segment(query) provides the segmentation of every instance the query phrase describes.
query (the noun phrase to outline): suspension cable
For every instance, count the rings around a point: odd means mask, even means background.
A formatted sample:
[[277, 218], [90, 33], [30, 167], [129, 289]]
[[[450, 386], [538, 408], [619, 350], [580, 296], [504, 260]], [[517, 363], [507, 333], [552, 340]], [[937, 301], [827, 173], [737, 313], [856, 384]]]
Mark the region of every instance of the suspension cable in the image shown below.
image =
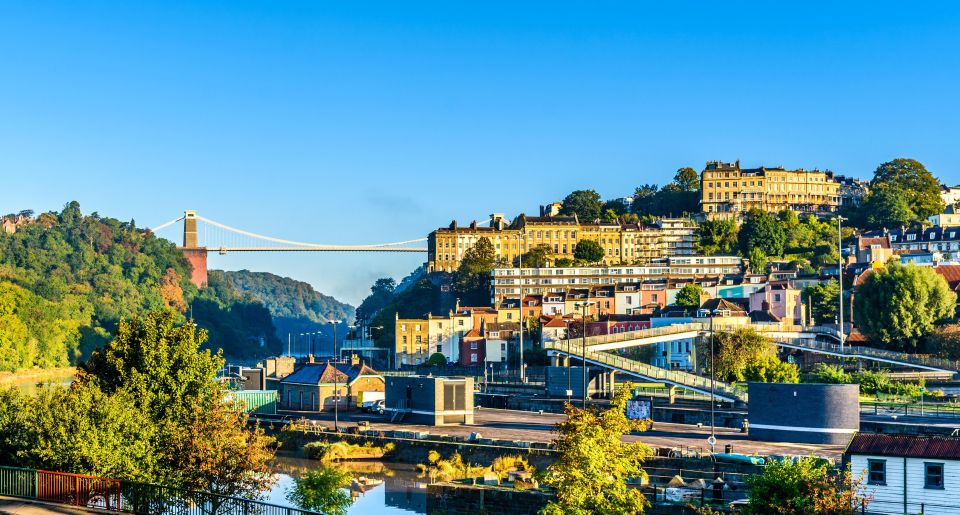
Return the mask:
[[375, 248], [402, 245], [412, 243], [426, 241], [428, 238], [421, 238], [397, 242], [363, 245], [339, 245], [321, 244], [301, 242], [294, 241], [271, 237], [231, 227], [198, 215], [195, 218], [225, 230], [255, 238], [276, 243], [313, 248], [354, 248], [358, 247], [371, 248]]
[[180, 216], [180, 217], [162, 224], [158, 226], [148, 229], [154, 233], [178, 222], [184, 220], [185, 216]]

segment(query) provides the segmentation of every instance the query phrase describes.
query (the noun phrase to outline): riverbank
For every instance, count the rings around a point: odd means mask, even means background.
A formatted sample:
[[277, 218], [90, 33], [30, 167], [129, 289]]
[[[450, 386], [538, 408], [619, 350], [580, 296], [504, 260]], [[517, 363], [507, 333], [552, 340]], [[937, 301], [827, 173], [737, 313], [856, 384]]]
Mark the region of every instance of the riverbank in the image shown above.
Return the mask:
[[44, 382], [67, 383], [71, 381], [76, 372], [76, 367], [59, 367], [55, 368], [35, 369], [26, 369], [15, 372], [0, 372], [0, 386], [14, 386]]

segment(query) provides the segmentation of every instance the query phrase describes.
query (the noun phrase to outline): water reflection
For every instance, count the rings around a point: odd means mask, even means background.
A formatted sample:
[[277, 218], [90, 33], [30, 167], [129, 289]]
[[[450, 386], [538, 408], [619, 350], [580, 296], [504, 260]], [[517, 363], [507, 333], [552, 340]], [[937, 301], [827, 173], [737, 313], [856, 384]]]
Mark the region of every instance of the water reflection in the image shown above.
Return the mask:
[[[414, 466], [376, 461], [355, 461], [329, 465], [351, 473], [355, 479], [349, 490], [353, 503], [347, 511], [349, 515], [362, 514], [426, 514], [426, 483], [418, 477]], [[293, 506], [286, 498], [286, 492], [294, 487], [294, 477], [300, 477], [305, 471], [325, 466], [314, 460], [283, 457], [275, 460], [273, 467], [278, 480], [267, 496], [267, 502], [284, 506]]]

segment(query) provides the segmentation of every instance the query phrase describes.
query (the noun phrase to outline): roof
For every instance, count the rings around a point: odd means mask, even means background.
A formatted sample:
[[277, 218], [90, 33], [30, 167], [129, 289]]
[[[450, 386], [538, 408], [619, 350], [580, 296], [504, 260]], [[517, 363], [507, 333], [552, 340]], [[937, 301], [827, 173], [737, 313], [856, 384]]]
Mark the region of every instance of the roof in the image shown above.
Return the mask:
[[883, 237], [862, 237], [858, 238], [858, 248], [861, 250], [867, 249], [872, 247], [872, 245], [878, 245], [882, 248], [890, 248], [889, 238], [885, 236]]
[[564, 321], [563, 317], [553, 317], [546, 323], [541, 327], [548, 328], [560, 328], [567, 327], [568, 321]]
[[845, 454], [871, 455], [901, 457], [927, 458], [960, 460], [960, 438], [937, 436], [918, 436], [859, 433], [854, 436], [846, 450]]
[[364, 364], [356, 367], [346, 363], [307, 363], [299, 369], [282, 379], [280, 383], [312, 384], [310, 385], [331, 384], [335, 382], [350, 383], [361, 376], [379, 376], [378, 372]]
[[716, 311], [718, 310], [722, 311], [741, 312], [746, 315], [746, 310], [738, 303], [728, 299], [718, 298], [713, 298], [706, 301], [702, 304], [700, 309], [712, 311]]
[[781, 321], [781, 319], [768, 311], [754, 310], [749, 313], [750, 318], [752, 323], [776, 323]]
[[960, 265], [941, 265], [934, 268], [934, 270], [946, 280], [951, 289], [956, 290], [960, 285]]

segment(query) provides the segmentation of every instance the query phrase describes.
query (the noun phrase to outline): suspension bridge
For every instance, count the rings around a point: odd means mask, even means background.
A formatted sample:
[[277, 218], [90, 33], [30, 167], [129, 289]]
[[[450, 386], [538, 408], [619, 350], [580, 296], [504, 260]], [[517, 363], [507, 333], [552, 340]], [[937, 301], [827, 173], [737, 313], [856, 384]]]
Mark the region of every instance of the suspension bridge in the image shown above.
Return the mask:
[[368, 244], [356, 244], [352, 245], [300, 242], [260, 234], [230, 226], [201, 216], [194, 210], [186, 210], [182, 216], [151, 228], [152, 232], [156, 234], [182, 221], [183, 227], [181, 250], [190, 262], [194, 269], [191, 280], [199, 286], [207, 281], [207, 252], [216, 252], [222, 255], [239, 252], [353, 252], [426, 253], [428, 249], [423, 244], [427, 241], [426, 237], [403, 241]]

